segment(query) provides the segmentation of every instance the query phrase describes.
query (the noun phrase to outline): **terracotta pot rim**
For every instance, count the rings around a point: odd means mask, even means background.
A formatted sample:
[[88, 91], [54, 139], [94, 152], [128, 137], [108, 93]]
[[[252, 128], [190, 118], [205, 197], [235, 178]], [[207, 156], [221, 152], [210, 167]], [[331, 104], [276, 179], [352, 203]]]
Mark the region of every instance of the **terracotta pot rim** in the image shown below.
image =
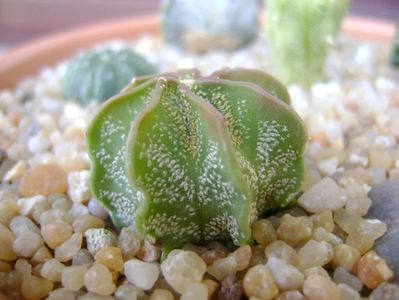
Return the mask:
[[[103, 22], [53, 34], [28, 43], [11, 50], [0, 56], [0, 89], [5, 88], [12, 88], [25, 77], [34, 75], [43, 68], [47, 66], [52, 65], [74, 54], [78, 49], [91, 46], [108, 40], [117, 39], [134, 39], [146, 33], [160, 34], [160, 16], [156, 15], [150, 15], [141, 17], [129, 17], [111, 21]], [[374, 41], [384, 43], [389, 43], [393, 40], [395, 29], [394, 23], [385, 20], [373, 19], [361, 17], [349, 16], [344, 20], [342, 28], [344, 32], [360, 39]]]

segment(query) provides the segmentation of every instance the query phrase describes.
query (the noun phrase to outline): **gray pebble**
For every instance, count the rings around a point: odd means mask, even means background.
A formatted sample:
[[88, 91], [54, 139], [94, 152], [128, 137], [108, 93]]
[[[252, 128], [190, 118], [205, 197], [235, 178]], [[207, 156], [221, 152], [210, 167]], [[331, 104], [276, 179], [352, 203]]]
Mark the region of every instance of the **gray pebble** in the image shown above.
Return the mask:
[[399, 286], [397, 285], [388, 283], [384, 283], [379, 286], [375, 289], [373, 290], [369, 297], [370, 300], [398, 300], [399, 298]]
[[376, 218], [386, 222], [388, 226], [388, 231], [392, 227], [399, 227], [399, 180], [391, 180], [375, 185], [370, 191], [368, 195], [372, 200], [372, 204], [369, 210], [368, 215], [369, 218]]
[[399, 180], [393, 181], [386, 181], [373, 187], [370, 191], [369, 196], [372, 200], [372, 204], [368, 213], [367, 217], [379, 219], [388, 224], [388, 228], [387, 233], [382, 237], [376, 241], [375, 251], [382, 257], [387, 260], [388, 263], [395, 273], [394, 282], [399, 283], [399, 257], [397, 253], [399, 246]]

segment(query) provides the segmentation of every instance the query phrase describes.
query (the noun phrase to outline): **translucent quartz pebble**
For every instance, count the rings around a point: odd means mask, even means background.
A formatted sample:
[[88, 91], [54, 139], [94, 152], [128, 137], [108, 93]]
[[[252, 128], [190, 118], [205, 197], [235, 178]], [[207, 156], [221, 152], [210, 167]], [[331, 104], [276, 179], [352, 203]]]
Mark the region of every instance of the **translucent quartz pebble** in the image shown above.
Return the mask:
[[54, 255], [55, 253], [55, 258], [62, 262], [65, 262], [71, 260], [76, 253], [81, 249], [83, 237], [81, 233], [77, 232], [78, 233], [74, 233], [71, 237], [58, 247], [55, 250]]
[[265, 249], [265, 256], [269, 259], [272, 257], [274, 257], [282, 259], [287, 263], [292, 265], [296, 265], [298, 261], [298, 255], [294, 248], [293, 248], [283, 241], [279, 240], [277, 240], [268, 245]]
[[190, 284], [189, 286], [186, 290], [182, 295], [180, 299], [183, 300], [189, 300], [193, 299], [200, 300], [207, 300], [208, 298], [208, 292], [207, 287], [205, 284], [201, 283], [192, 283], [194, 284]]
[[140, 288], [144, 290], [150, 290], [154, 285], [159, 276], [159, 267], [157, 264], [153, 263], [144, 262], [137, 259], [133, 259], [128, 261], [124, 265], [124, 271], [125, 275], [129, 282]]
[[[114, 294], [116, 300], [134, 300], [139, 299], [145, 295], [144, 291], [141, 289], [131, 284], [127, 283], [122, 285], [117, 288]], [[154, 300], [159, 300], [155, 298]], [[158, 299], [161, 300], [161, 299], [162, 298]]]
[[349, 286], [353, 289], [358, 292], [362, 289], [363, 285], [359, 278], [355, 276], [348, 272], [345, 268], [341, 267], [339, 267], [334, 271], [333, 278], [334, 282], [338, 283], [336, 284], [344, 283]]
[[214, 261], [212, 265], [209, 266], [207, 272], [218, 280], [220, 281], [221, 280], [228, 275], [230, 275], [235, 274], [235, 273], [237, 269], [237, 264], [236, 260], [233, 256], [229, 256], [227, 257], [218, 259]]
[[91, 228], [102, 228], [106, 225], [102, 219], [96, 217], [89, 214], [85, 214], [78, 217], [73, 223], [73, 228], [75, 232], [80, 232], [85, 235], [86, 230], [90, 229]]
[[356, 291], [348, 285], [344, 283], [341, 283], [337, 285], [341, 293], [341, 300], [360, 300], [360, 296], [358, 292]]
[[383, 258], [387, 261], [388, 265], [393, 269], [395, 276], [393, 280], [394, 282], [399, 283], [399, 257], [397, 254], [397, 249], [399, 249], [399, 200], [399, 180], [393, 180], [389, 181], [386, 181], [373, 187], [369, 192], [369, 196], [373, 201], [367, 216], [373, 218], [381, 220], [387, 224], [388, 228], [386, 234], [376, 241], [375, 251]]
[[73, 291], [68, 290], [64, 288], [61, 288], [51, 291], [46, 299], [47, 300], [60, 300], [58, 299], [67, 300], [75, 300], [76, 298]]
[[348, 270], [349, 271], [355, 271], [355, 268], [360, 258], [360, 252], [355, 248], [345, 244], [341, 244], [334, 247], [333, 252], [334, 250], [334, 256], [332, 260], [332, 263], [334, 267], [342, 267]]
[[276, 298], [276, 300], [303, 300], [305, 299], [302, 293], [298, 291], [294, 290], [290, 291], [288, 291], [280, 293]]
[[[155, 289], [152, 293], [149, 298], [149, 300], [174, 300], [174, 296], [173, 295], [170, 291], [163, 289]], [[125, 299], [127, 300], [131, 300], [131, 298], [129, 299]], [[125, 300], [124, 298], [123, 300]]]
[[53, 282], [50, 281], [46, 279], [35, 276], [27, 276], [23, 281], [21, 289], [22, 293], [22, 294], [26, 300], [38, 300], [43, 298], [46, 297], [53, 288]]
[[101, 264], [94, 264], [91, 268], [87, 270], [84, 276], [84, 284], [88, 291], [102, 295], [110, 295], [114, 292], [116, 287], [112, 279], [112, 275], [108, 268]]
[[88, 201], [91, 197], [90, 184], [90, 172], [86, 170], [84, 171], [74, 172], [70, 172], [68, 175], [67, 179], [68, 183], [68, 188], [67, 192], [70, 198], [73, 202], [84, 202]]
[[87, 249], [81, 249], [73, 256], [72, 261], [72, 265], [91, 265], [93, 262], [93, 258]]
[[84, 275], [87, 269], [86, 266], [82, 265], [77, 265], [79, 266], [72, 266], [64, 268], [61, 275], [62, 285], [67, 289], [73, 291], [77, 291], [81, 289], [84, 284]]
[[275, 230], [270, 220], [266, 219], [260, 219], [254, 223], [252, 230], [253, 237], [256, 241], [257, 242], [262, 245], [266, 245], [277, 239], [277, 235]]
[[310, 300], [340, 300], [341, 293], [336, 284], [329, 279], [323, 276], [315, 275], [310, 275], [305, 281], [303, 287], [303, 292], [306, 297]]
[[14, 240], [13, 244], [13, 248], [14, 252], [20, 256], [25, 257], [32, 257], [35, 253], [44, 243], [42, 238], [39, 234], [31, 232], [27, 230], [25, 230]]
[[289, 214], [285, 214], [281, 219], [281, 223], [277, 230], [278, 238], [284, 241], [288, 244], [293, 247], [302, 242], [304, 242], [310, 239], [312, 235], [313, 224], [309, 218], [304, 216], [300, 217], [294, 217]]
[[125, 259], [129, 259], [134, 257], [137, 254], [141, 247], [143, 238], [132, 228], [130, 227], [124, 227], [121, 231], [118, 238], [118, 245], [121, 250], [123, 255]]
[[25, 172], [21, 179], [20, 188], [20, 192], [23, 197], [29, 197], [37, 195], [42, 195], [47, 196], [53, 194], [61, 194], [65, 192], [67, 188], [67, 180], [65, 172], [57, 165], [53, 163], [47, 164], [36, 166], [30, 169]]
[[0, 225], [0, 241], [1, 245], [0, 250], [0, 259], [3, 260], [15, 260], [17, 256], [14, 252], [13, 247], [13, 243], [15, 238], [13, 233], [5, 226], [1, 224]]
[[55, 259], [51, 259], [51, 260], [46, 261], [43, 265], [41, 269], [41, 276], [53, 282], [57, 282], [61, 281], [61, 275], [65, 267], [62, 263]]
[[200, 282], [206, 270], [206, 264], [195, 252], [182, 250], [173, 250], [163, 262], [162, 261], [161, 267], [162, 273], [167, 281], [174, 289], [180, 293], [184, 293], [188, 286], [193, 283]]
[[88, 208], [90, 212], [92, 215], [101, 219], [105, 219], [108, 215], [108, 213], [106, 209], [94, 198], [91, 198], [88, 204]]
[[298, 255], [298, 266], [302, 271], [311, 267], [323, 266], [329, 262], [333, 257], [333, 253], [332, 246], [326, 242], [323, 241], [319, 242], [312, 240], [310, 240], [299, 250]]
[[304, 208], [309, 212], [318, 213], [327, 210], [336, 210], [341, 208], [345, 205], [347, 197], [345, 190], [337, 185], [337, 184], [332, 178], [326, 177], [314, 185], [301, 196], [298, 201], [298, 204]]
[[249, 245], [245, 245], [238, 248], [232, 253], [230, 255], [234, 257], [237, 265], [236, 269], [238, 270], [236, 271], [241, 271], [247, 268], [251, 258], [251, 248]]
[[46, 243], [51, 249], [55, 249], [71, 237], [73, 233], [72, 227], [67, 223], [61, 219], [59, 219], [45, 225], [41, 227], [41, 234], [43, 238]]
[[25, 216], [17, 216], [12, 219], [9, 225], [9, 227], [14, 234], [14, 235], [18, 236], [23, 233], [24, 229], [32, 232], [33, 233], [40, 234], [40, 230], [37, 226], [32, 220]]
[[271, 273], [267, 267], [263, 265], [256, 265], [248, 270], [243, 279], [243, 287], [245, 294], [249, 297], [257, 297], [263, 299], [273, 299], [278, 293], [278, 288], [274, 281], [273, 277]]
[[275, 281], [280, 289], [281, 290], [292, 290], [299, 289], [302, 287], [304, 280], [304, 276], [298, 269], [293, 266], [288, 264], [283, 260], [275, 257], [271, 257], [266, 264], [267, 268], [269, 269], [272, 274]]
[[95, 258], [96, 262], [102, 263], [103, 264], [109, 268], [109, 269], [117, 272], [121, 272], [123, 269], [124, 261], [123, 263], [122, 253], [120, 249], [116, 247], [108, 246], [103, 248], [96, 253]]
[[359, 234], [366, 236], [373, 240], [376, 240], [385, 234], [387, 230], [387, 225], [379, 220], [377, 219], [362, 219], [359, 224], [358, 229]]
[[114, 297], [106, 295], [97, 294], [97, 293], [90, 292], [85, 294], [84, 294], [77, 297], [77, 300], [114, 300]]

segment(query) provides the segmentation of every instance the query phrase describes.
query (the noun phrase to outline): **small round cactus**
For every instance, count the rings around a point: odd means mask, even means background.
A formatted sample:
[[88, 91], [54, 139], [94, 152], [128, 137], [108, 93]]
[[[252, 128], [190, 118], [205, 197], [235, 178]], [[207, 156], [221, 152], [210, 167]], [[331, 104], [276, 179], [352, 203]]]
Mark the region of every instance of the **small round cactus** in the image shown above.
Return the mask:
[[136, 76], [142, 76], [156, 73], [155, 68], [143, 57], [127, 48], [120, 49], [103, 49], [86, 52], [74, 58], [68, 67], [63, 82], [63, 91], [65, 99], [71, 99], [76, 100], [83, 104], [93, 101], [101, 102], [115, 95], [124, 87]]
[[195, 52], [205, 52], [217, 48], [232, 50], [244, 45], [255, 39], [258, 33], [258, 17], [260, 6], [260, 1], [256, 0], [234, 0], [236, 1], [224, 0], [213, 1], [205, 0], [169, 0], [165, 1], [163, 13], [163, 26], [164, 36], [167, 42]]
[[[195, 69], [164, 74], [151, 78], [139, 78], [119, 95], [106, 103], [94, 119], [88, 132], [89, 153], [93, 162], [92, 192], [107, 207], [115, 224], [119, 227], [134, 223], [137, 230], [148, 238], [161, 242], [166, 250], [186, 242], [203, 243], [213, 240], [231, 240], [237, 245], [246, 243], [251, 240], [251, 226], [256, 219], [267, 211], [287, 206], [295, 200], [304, 178], [304, 163], [303, 154], [307, 136], [303, 123], [289, 105], [289, 96], [284, 87], [272, 77], [259, 71], [240, 69], [227, 69], [217, 72], [208, 77], [202, 77]], [[282, 95], [280, 99], [272, 95]]]

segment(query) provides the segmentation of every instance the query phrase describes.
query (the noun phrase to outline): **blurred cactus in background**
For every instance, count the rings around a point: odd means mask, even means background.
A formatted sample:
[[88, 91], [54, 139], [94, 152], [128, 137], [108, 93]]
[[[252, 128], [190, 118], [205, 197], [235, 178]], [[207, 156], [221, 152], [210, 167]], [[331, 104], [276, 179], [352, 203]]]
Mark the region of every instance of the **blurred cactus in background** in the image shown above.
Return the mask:
[[392, 65], [398, 68], [399, 68], [399, 20], [396, 25], [396, 32], [395, 37], [393, 42], [392, 51], [391, 61]]
[[329, 48], [333, 43], [335, 37], [340, 29], [341, 22], [348, 9], [350, 4], [350, 0], [266, 0], [266, 31], [272, 59], [275, 66], [275, 72], [277, 76], [286, 83], [299, 83], [308, 86], [312, 83], [323, 79], [325, 64]]
[[187, 50], [195, 52], [204, 52], [214, 49], [218, 49], [233, 50], [250, 42], [256, 38], [258, 33], [258, 18], [260, 7], [260, 0], [219, 0], [215, 1], [205, 0], [168, 0], [164, 2], [163, 17], [163, 24], [164, 38], [168, 43], [180, 46]]
[[156, 73], [156, 68], [151, 64], [142, 56], [128, 48], [123, 48], [119, 49], [107, 49], [93, 50], [80, 54], [73, 59], [68, 66], [63, 82], [63, 92], [65, 98], [75, 100], [85, 105], [92, 101], [102, 102], [115, 95], [124, 87], [131, 82], [134, 77], [139, 76], [148, 75]]

